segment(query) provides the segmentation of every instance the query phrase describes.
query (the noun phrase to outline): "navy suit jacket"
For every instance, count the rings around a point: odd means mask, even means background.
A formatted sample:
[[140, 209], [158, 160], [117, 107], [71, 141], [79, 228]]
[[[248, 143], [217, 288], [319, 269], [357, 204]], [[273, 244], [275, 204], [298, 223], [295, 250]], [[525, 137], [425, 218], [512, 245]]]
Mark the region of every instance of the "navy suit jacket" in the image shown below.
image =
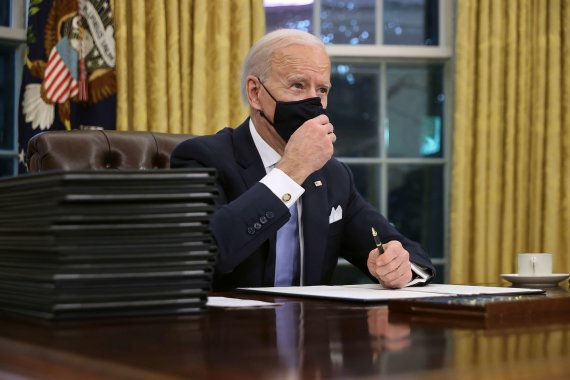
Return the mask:
[[[242, 125], [235, 129], [226, 128], [214, 135], [196, 137], [179, 144], [171, 155], [171, 168], [208, 167], [217, 169], [217, 184], [219, 194], [211, 224], [214, 237], [218, 246], [218, 253], [213, 286], [214, 290], [225, 290], [240, 287], [274, 286], [276, 232], [290, 218], [290, 212], [283, 202], [263, 184], [259, 182], [266, 172], [249, 130], [249, 118]], [[419, 245], [400, 234], [381, 214], [362, 198], [356, 189], [350, 169], [344, 164], [333, 158], [325, 166], [308, 177], [303, 184], [305, 191], [301, 198], [302, 204], [302, 221], [304, 240], [304, 285], [330, 284], [338, 258], [343, 257], [368, 275], [367, 262], [368, 254], [375, 246], [371, 234], [371, 226], [377, 230], [382, 242], [397, 240], [409, 251], [411, 261], [429, 269], [433, 275], [435, 270], [429, 258]], [[342, 209], [342, 220], [329, 224], [330, 210], [340, 205]], [[320, 181], [322, 185], [316, 186], [315, 181]]]

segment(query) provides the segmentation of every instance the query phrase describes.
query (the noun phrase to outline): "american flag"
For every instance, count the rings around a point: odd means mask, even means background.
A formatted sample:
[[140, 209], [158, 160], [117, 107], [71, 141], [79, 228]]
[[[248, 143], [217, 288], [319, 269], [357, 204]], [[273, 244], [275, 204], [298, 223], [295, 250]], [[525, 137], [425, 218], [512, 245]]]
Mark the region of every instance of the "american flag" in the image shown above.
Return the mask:
[[68, 100], [69, 98], [77, 95], [79, 91], [77, 62], [78, 60], [78, 54], [67, 42], [62, 40], [51, 51], [46, 67], [43, 86], [47, 99], [54, 103], [62, 103]]

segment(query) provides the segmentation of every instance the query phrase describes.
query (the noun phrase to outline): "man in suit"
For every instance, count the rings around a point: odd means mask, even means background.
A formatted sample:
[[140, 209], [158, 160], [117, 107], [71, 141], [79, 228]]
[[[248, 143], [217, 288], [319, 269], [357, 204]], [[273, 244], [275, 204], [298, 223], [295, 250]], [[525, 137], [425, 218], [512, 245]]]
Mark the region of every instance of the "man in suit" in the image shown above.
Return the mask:
[[[343, 257], [388, 289], [405, 287], [416, 274], [411, 268], [413, 262], [433, 277], [435, 270], [429, 258], [419, 245], [403, 236], [357, 192], [349, 167], [332, 157], [335, 140], [334, 128], [325, 113], [330, 87], [330, 60], [321, 41], [311, 34], [295, 30], [279, 30], [267, 34], [254, 44], [245, 58], [241, 80], [242, 98], [250, 106], [250, 117], [235, 129], [226, 128], [214, 135], [198, 137], [183, 142], [172, 152], [171, 163], [172, 168], [193, 167], [212, 167], [217, 169], [217, 185], [219, 193], [211, 225], [218, 248], [218, 256], [214, 277], [214, 290], [248, 287], [330, 284], [338, 257]], [[376, 229], [383, 244], [384, 254], [379, 254], [371, 235], [371, 227]]]

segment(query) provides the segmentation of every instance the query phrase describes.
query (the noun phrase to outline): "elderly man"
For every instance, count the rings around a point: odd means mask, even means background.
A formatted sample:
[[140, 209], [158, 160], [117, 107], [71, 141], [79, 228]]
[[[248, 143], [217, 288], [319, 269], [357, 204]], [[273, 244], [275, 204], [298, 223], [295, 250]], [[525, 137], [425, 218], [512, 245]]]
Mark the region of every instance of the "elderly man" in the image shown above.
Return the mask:
[[[419, 245], [403, 236], [357, 192], [349, 167], [332, 157], [336, 139], [333, 126], [325, 113], [330, 88], [330, 60], [321, 41], [313, 35], [295, 30], [279, 30], [267, 34], [254, 44], [245, 58], [241, 81], [242, 97], [250, 106], [250, 117], [235, 129], [226, 128], [214, 135], [193, 138], [180, 144], [172, 154], [171, 164], [172, 168], [191, 167], [212, 167], [217, 169], [219, 195], [212, 221], [212, 231], [218, 246], [218, 259], [215, 270], [213, 288], [218, 290], [248, 287], [330, 284], [339, 256], [343, 257], [387, 288], [405, 287], [419, 273], [432, 278], [435, 271], [429, 258]], [[382, 244], [380, 253], [371, 237], [371, 228], [377, 230]]]

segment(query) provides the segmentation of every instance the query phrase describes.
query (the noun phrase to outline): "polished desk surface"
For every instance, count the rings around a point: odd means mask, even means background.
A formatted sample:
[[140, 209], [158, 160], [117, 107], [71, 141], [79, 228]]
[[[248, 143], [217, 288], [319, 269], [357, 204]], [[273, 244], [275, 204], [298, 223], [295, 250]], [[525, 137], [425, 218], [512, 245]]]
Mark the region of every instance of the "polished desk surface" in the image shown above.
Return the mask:
[[[343, 378], [434, 379], [570, 379], [570, 317], [551, 318], [546, 322], [528, 321], [515, 327], [488, 328], [461, 323], [394, 322], [384, 304], [370, 305], [307, 299], [266, 296], [232, 292], [217, 295], [277, 302], [281, 306], [255, 309], [210, 309], [201, 315], [105, 321], [46, 322], [5, 315], [0, 316], [0, 378], [17, 379], [317, 379]], [[568, 284], [548, 290], [548, 297], [570, 297]]]

